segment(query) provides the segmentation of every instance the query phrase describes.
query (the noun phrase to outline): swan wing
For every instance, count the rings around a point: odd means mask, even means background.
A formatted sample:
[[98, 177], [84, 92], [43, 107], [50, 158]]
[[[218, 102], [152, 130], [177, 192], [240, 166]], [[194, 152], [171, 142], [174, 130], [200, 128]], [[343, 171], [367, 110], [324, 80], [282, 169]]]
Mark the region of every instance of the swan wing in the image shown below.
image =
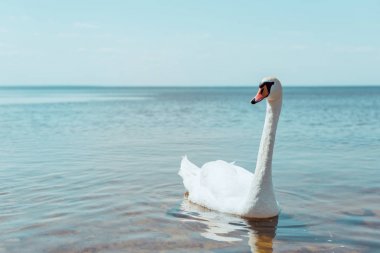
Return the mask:
[[186, 189], [189, 193], [192, 192], [195, 187], [197, 187], [199, 178], [201, 171], [201, 169], [194, 164], [189, 161], [186, 155], [182, 159], [180, 169], [178, 173], [182, 178], [183, 179], [183, 183]]
[[249, 190], [253, 175], [252, 173], [237, 165], [220, 160], [206, 163], [200, 168], [195, 165], [188, 160], [186, 156], [182, 160], [179, 174], [183, 179], [184, 185], [189, 193], [188, 199], [195, 203], [211, 209], [233, 213], [237, 212], [236, 208], [242, 204]]
[[207, 188], [214, 197], [218, 199], [241, 197], [243, 193], [247, 192], [252, 178], [253, 174], [245, 169], [234, 164], [219, 160], [205, 163], [201, 169], [200, 180], [200, 184], [203, 188]]

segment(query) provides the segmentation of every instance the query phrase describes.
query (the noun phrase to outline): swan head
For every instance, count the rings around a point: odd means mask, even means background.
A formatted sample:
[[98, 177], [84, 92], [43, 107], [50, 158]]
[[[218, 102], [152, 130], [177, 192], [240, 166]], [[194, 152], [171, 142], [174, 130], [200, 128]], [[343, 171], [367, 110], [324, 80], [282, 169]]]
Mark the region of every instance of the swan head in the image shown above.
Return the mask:
[[282, 88], [281, 83], [277, 78], [273, 77], [267, 77], [262, 79], [259, 86], [259, 90], [255, 97], [251, 100], [251, 104], [255, 104], [261, 101], [265, 98], [267, 98], [268, 102], [272, 102], [276, 101], [281, 100], [282, 96]]

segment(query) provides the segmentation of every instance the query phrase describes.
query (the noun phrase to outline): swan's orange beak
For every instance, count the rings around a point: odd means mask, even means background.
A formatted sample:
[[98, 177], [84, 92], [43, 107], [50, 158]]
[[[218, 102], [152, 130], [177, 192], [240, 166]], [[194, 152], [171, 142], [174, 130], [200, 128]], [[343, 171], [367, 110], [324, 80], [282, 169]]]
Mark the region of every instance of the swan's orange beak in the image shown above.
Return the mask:
[[267, 85], [262, 85], [262, 87], [260, 87], [258, 92], [255, 97], [251, 100], [251, 104], [255, 104], [261, 101], [269, 95], [269, 93]]

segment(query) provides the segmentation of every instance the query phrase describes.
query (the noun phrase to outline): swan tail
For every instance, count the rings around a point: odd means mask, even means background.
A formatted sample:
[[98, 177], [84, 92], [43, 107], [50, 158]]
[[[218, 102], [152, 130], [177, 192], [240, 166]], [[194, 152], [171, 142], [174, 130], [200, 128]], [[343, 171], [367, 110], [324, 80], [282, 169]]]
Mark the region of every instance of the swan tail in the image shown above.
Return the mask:
[[200, 168], [195, 165], [188, 160], [187, 156], [184, 156], [182, 159], [180, 169], [178, 173], [182, 178], [183, 179], [183, 183], [187, 191], [191, 192], [192, 189], [195, 182], [196, 178], [198, 178], [200, 172]]

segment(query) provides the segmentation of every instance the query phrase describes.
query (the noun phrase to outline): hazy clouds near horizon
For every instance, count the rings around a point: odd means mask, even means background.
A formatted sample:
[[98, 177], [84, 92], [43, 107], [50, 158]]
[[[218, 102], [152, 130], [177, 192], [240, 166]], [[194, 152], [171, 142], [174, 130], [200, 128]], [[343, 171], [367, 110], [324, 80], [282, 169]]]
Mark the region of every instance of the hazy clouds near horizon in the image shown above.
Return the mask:
[[94, 0], [74, 1], [22, 0], [18, 1], [4, 0], [0, 2], [0, 85], [140, 85], [163, 86], [181, 85], [185, 86], [244, 85], [258, 82], [265, 75], [276, 75], [284, 82], [296, 85], [379, 85], [380, 47], [380, 2], [376, 0], [352, 1], [305, 1], [301, 0], [281, 1], [175, 1], [152, 1]]

